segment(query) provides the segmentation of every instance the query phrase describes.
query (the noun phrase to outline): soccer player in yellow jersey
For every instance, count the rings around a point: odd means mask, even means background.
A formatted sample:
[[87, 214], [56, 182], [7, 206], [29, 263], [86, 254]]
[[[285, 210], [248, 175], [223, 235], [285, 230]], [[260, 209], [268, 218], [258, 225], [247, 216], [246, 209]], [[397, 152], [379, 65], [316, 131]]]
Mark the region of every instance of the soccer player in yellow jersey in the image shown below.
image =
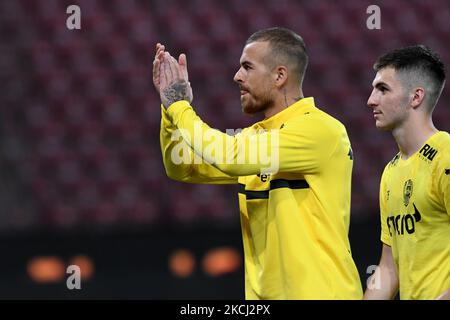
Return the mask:
[[391, 131], [400, 151], [386, 166], [381, 179], [380, 196], [382, 253], [379, 264], [364, 295], [365, 299], [393, 299], [399, 290], [401, 299], [450, 299], [450, 135], [446, 132], [436, 129], [432, 120], [432, 112], [444, 87], [445, 79], [445, 68], [438, 55], [426, 47], [418, 45], [392, 51], [380, 57], [374, 65], [376, 75], [373, 84], [373, 90], [368, 100], [368, 105], [373, 111], [376, 128]]
[[353, 161], [351, 147], [345, 127], [338, 121], [315, 106], [314, 99], [303, 95], [302, 84], [308, 60], [303, 39], [289, 29], [271, 28], [256, 32], [247, 41], [240, 59], [240, 67], [233, 79], [240, 87], [242, 110], [247, 114], [262, 113], [266, 118], [233, 136], [213, 130], [197, 116], [192, 107], [192, 92], [187, 74], [186, 57], [183, 53], [177, 61], [158, 43], [152, 78], [162, 100], [161, 145], [164, 163], [168, 176], [176, 180], [194, 183], [210, 183], [239, 184], [240, 216], [244, 250], [246, 299], [362, 299], [362, 287], [351, 253], [348, 237], [350, 214], [351, 177]]

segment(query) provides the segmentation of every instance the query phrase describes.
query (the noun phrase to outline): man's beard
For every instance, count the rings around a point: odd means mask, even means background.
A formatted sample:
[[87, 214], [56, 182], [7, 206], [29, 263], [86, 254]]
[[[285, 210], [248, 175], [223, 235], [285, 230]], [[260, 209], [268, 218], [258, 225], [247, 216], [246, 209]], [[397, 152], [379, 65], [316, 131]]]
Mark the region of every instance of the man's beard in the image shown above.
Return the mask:
[[251, 103], [250, 101], [245, 102], [241, 101], [242, 110], [244, 114], [250, 115], [254, 115], [260, 113], [262, 113], [268, 109], [273, 105], [273, 101], [266, 97], [263, 98], [256, 102], [253, 98]]

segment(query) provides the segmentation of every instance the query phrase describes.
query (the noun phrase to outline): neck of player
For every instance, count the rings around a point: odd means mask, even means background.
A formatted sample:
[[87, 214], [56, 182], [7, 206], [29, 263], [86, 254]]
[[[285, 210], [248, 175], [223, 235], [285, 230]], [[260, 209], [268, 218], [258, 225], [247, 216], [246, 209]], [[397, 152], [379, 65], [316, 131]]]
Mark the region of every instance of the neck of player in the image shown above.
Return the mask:
[[405, 121], [403, 125], [396, 128], [392, 132], [401, 153], [402, 159], [407, 159], [417, 152], [429, 138], [439, 131], [434, 125], [431, 117], [412, 117], [407, 121]]
[[268, 109], [264, 112], [264, 118], [267, 119], [282, 111], [291, 105], [301, 100], [304, 96], [301, 88], [293, 88], [289, 90], [289, 89], [280, 90], [277, 95], [276, 99], [275, 99], [272, 107]]

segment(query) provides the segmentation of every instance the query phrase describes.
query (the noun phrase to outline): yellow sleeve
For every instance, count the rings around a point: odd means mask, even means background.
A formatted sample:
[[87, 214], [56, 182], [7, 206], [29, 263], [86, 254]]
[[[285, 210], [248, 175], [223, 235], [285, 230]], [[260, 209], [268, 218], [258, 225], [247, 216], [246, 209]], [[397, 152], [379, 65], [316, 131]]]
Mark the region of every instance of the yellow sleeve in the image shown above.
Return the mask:
[[437, 175], [438, 179], [438, 191], [441, 198], [444, 206], [448, 215], [450, 215], [450, 150], [445, 150], [447, 152], [439, 162]]
[[387, 217], [388, 219], [387, 204], [387, 198], [389, 197], [388, 192], [386, 185], [387, 165], [382, 175], [380, 186], [380, 193], [379, 197], [380, 203], [380, 208], [381, 230], [381, 241], [388, 246], [392, 246], [392, 238], [388, 224]]
[[231, 177], [205, 162], [197, 156], [178, 133], [169, 116], [163, 106], [161, 106], [162, 115], [160, 133], [160, 142], [164, 166], [167, 174], [170, 178], [179, 181], [193, 183], [218, 184], [238, 184], [237, 177]]
[[184, 139], [193, 149], [195, 153], [229, 176], [245, 176], [263, 173], [294, 172], [306, 174], [318, 172], [323, 164], [327, 162], [343, 135], [336, 134], [336, 130], [331, 129], [320, 121], [313, 121], [318, 117], [312, 116], [307, 121], [294, 119], [281, 130], [255, 131], [248, 129], [234, 136], [228, 135], [216, 130], [212, 129], [197, 116], [187, 101], [179, 101], [170, 106], [167, 111], [176, 127], [180, 129]]

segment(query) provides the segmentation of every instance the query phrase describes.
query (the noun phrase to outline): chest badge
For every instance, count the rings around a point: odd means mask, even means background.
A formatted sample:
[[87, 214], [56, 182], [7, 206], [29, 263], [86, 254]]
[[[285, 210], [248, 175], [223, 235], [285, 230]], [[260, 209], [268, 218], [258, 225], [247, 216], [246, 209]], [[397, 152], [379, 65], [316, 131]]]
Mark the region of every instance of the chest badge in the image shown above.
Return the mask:
[[411, 179], [409, 179], [405, 182], [403, 192], [403, 198], [405, 207], [409, 206], [408, 205], [413, 192], [413, 183]]

